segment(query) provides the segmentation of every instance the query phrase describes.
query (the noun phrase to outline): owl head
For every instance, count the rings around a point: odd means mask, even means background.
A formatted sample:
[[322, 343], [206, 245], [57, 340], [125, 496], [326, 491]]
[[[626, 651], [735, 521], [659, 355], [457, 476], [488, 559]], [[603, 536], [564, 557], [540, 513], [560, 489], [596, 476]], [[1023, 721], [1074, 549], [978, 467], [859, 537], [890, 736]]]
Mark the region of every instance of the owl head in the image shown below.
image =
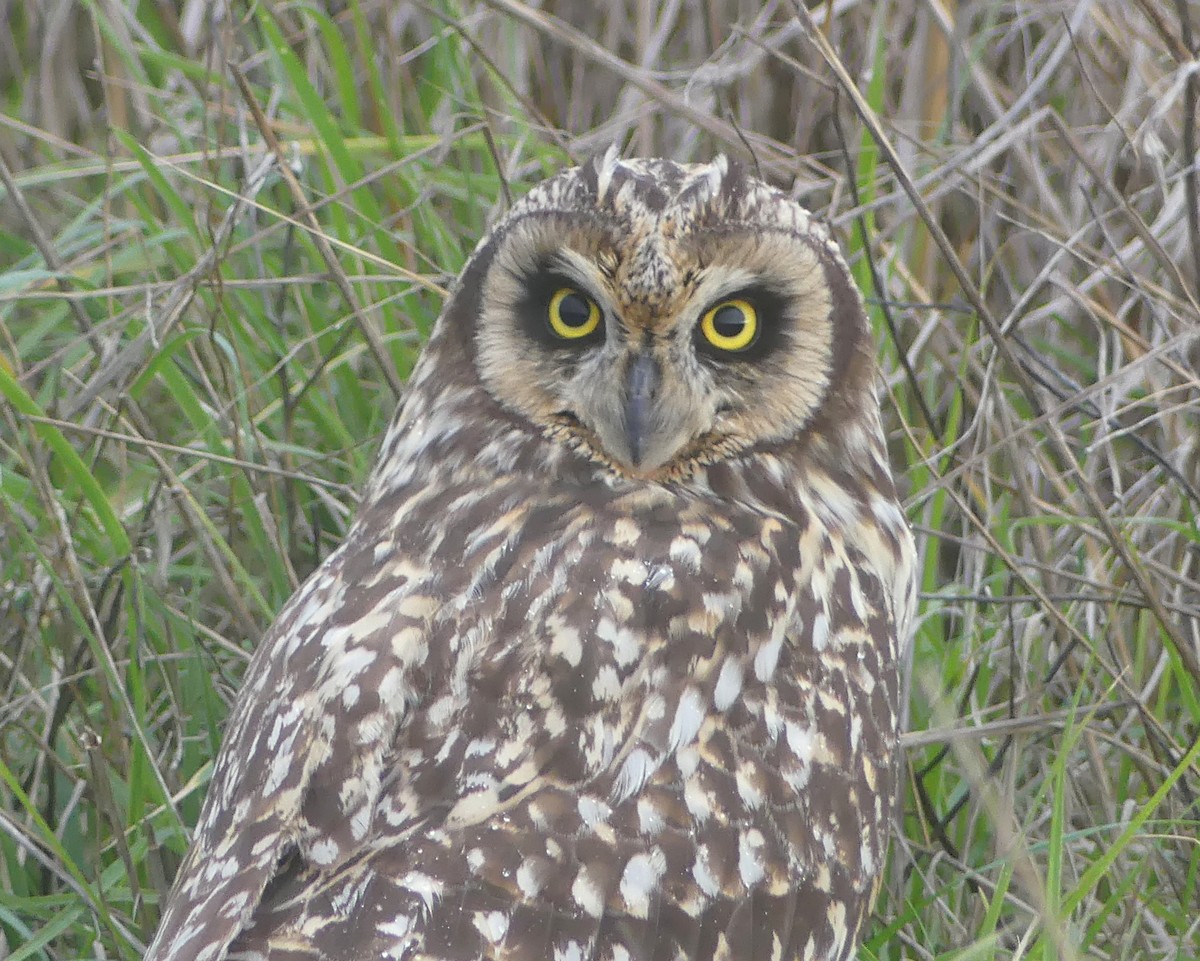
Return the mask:
[[697, 466], [744, 455], [747, 451], [814, 445], [863, 445], [869, 432], [857, 429], [874, 408], [872, 351], [860, 296], [828, 232], [794, 201], [721, 156], [709, 164], [683, 165], [659, 159], [622, 160], [613, 151], [533, 187], [483, 239], [462, 275], [413, 379], [427, 422], [434, 406], [459, 404], [468, 398], [496, 405], [490, 414], [516, 435], [533, 433], [621, 477], [664, 480], [683, 476]]

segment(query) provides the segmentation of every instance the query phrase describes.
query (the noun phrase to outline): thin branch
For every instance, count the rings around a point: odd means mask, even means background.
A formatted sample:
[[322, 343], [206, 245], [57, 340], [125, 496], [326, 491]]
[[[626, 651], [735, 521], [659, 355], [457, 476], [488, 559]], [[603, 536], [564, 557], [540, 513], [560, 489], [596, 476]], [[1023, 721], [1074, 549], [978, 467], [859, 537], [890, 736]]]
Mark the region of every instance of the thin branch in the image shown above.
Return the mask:
[[[308, 198], [292, 171], [285, 152], [242, 72], [235, 63], [231, 62], [227, 65], [236, 82], [260, 132], [276, 160], [276, 168], [286, 183], [299, 209], [299, 213], [309, 228], [314, 242], [329, 269], [331, 277], [355, 318], [371, 352], [396, 400], [402, 396], [404, 387], [381, 335], [367, 312], [360, 303], [323, 230], [311, 209]], [[373, 308], [370, 313], [378, 312]]]

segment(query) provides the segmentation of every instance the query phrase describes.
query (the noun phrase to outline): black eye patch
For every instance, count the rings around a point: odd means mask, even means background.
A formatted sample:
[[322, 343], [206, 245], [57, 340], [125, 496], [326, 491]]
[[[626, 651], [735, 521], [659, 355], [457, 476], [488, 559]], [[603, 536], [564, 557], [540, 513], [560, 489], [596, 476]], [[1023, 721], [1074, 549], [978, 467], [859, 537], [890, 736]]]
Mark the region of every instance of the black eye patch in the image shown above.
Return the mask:
[[[693, 339], [697, 352], [703, 357], [721, 365], [736, 363], [753, 363], [773, 353], [786, 343], [789, 299], [776, 289], [763, 285], [752, 285], [725, 295], [705, 306], [695, 327]], [[745, 344], [739, 344], [739, 333], [744, 330], [750, 317], [754, 326], [753, 334]]]
[[547, 262], [518, 278], [523, 291], [516, 308], [522, 329], [531, 339], [549, 348], [575, 352], [582, 348], [604, 342], [605, 330], [602, 312], [592, 296], [576, 281]]

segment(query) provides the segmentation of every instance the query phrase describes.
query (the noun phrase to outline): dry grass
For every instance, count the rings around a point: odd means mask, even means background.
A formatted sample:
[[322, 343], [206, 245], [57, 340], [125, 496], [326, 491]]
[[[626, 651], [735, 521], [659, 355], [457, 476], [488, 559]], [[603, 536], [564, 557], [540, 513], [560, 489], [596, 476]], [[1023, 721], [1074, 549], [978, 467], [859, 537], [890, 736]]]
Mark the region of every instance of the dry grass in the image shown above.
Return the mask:
[[1135, 0], [972, 2], [941, 0], [671, 3], [354, 3], [316, 8], [200, 2], [129, 5], [0, 0], [0, 783], [0, 959], [137, 958], [197, 813], [221, 721], [256, 637], [297, 583], [339, 540], [398, 388], [441, 302], [441, 286], [510, 191], [610, 143], [685, 160], [725, 151], [750, 160], [833, 222], [867, 292], [882, 348], [894, 457], [905, 477], [922, 556], [922, 616], [914, 648], [903, 823], [864, 958], [1194, 959], [1200, 956], [1200, 268], [1195, 125], [1200, 3]]

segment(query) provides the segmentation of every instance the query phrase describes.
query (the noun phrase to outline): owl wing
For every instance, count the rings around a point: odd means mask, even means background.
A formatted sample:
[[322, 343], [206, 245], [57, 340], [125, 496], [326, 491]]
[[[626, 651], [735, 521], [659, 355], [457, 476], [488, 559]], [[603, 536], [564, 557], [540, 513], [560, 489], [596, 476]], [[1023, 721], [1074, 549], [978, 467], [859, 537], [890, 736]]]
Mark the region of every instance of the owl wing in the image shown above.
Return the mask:
[[[250, 921], [270, 880], [297, 851], [312, 865], [338, 862], [362, 837], [360, 812], [369, 811], [377, 797], [392, 734], [417, 698], [401, 680], [423, 652], [424, 628], [433, 601], [413, 594], [421, 575], [412, 565], [380, 563], [380, 531], [366, 517], [286, 605], [265, 636], [250, 665], [219, 754], [191, 848], [179, 871], [145, 961], [217, 961]], [[331, 790], [345, 816], [314, 818], [313, 807], [326, 804]]]

